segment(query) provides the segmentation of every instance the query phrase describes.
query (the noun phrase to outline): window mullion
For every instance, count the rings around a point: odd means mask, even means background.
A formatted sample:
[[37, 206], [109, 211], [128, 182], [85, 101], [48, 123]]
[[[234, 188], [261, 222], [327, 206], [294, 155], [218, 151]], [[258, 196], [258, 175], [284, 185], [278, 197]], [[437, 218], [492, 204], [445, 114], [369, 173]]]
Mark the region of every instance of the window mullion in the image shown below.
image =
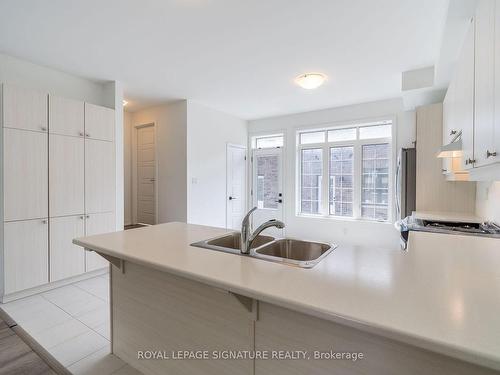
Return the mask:
[[362, 191], [361, 186], [362, 161], [361, 154], [361, 147], [360, 142], [356, 142], [354, 146], [354, 165], [353, 198], [353, 217], [357, 219], [361, 217], [361, 200], [362, 196], [361, 191]]
[[323, 170], [322, 193], [322, 214], [325, 216], [329, 215], [329, 146], [325, 144], [323, 147]]

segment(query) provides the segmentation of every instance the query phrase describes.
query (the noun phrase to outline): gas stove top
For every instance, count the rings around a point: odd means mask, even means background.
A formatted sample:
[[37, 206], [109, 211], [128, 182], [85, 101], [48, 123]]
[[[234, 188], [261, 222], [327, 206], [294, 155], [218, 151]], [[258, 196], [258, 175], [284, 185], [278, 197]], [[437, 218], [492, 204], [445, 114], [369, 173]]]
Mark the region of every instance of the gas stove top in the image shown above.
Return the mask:
[[500, 237], [500, 227], [494, 223], [490, 222], [480, 223], [460, 222], [438, 221], [426, 220], [410, 218], [408, 222], [408, 229], [412, 230], [434, 232], [456, 234], [466, 234], [487, 236], [496, 237]]

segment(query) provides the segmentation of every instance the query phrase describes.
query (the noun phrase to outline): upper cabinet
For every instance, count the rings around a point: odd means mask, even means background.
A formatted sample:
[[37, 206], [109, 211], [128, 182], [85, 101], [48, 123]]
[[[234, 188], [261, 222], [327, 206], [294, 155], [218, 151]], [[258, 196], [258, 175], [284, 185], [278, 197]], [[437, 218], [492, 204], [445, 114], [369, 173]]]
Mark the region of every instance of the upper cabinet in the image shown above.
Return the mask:
[[444, 135], [443, 144], [450, 143], [452, 132], [462, 131], [462, 156], [459, 163], [454, 159], [446, 160], [443, 165], [443, 172], [447, 174], [449, 169], [456, 175], [456, 168], [468, 172], [468, 180], [474, 181], [485, 180], [500, 180], [500, 0], [479, 0], [474, 17], [465, 38], [461, 53], [457, 62], [454, 74], [444, 101], [443, 129]]
[[88, 138], [109, 141], [114, 141], [115, 115], [114, 110], [108, 108], [87, 103], [85, 103], [85, 136]]
[[13, 85], [7, 84], [2, 84], [3, 106], [3, 125], [4, 127], [46, 132], [48, 131], [48, 116], [47, 93], [30, 90]]
[[[494, 107], [496, 91], [500, 96], [500, 87], [495, 87], [495, 62], [494, 58], [495, 52], [495, 9], [498, 1], [494, 0], [482, 0], [478, 2], [475, 19], [475, 87], [474, 140], [474, 154], [471, 158], [475, 168], [496, 162], [496, 158], [490, 155], [495, 152], [495, 144], [494, 140], [495, 134], [495, 122], [500, 120], [499, 115], [496, 121]], [[464, 154], [467, 161], [470, 156]]]
[[84, 121], [84, 102], [50, 95], [49, 98], [49, 115], [50, 133], [55, 134], [80, 137], [84, 137], [85, 128]]

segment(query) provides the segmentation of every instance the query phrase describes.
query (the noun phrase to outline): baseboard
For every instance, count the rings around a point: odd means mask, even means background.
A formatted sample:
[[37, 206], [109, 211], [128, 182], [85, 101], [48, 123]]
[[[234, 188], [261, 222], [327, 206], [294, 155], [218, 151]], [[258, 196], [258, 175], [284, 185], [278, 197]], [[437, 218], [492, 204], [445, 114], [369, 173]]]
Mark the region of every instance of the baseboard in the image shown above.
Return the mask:
[[46, 284], [36, 287], [13, 293], [2, 296], [1, 303], [7, 303], [12, 301], [30, 296], [67, 285], [80, 281], [104, 274], [109, 272], [109, 266], [96, 270], [79, 275], [69, 278]]

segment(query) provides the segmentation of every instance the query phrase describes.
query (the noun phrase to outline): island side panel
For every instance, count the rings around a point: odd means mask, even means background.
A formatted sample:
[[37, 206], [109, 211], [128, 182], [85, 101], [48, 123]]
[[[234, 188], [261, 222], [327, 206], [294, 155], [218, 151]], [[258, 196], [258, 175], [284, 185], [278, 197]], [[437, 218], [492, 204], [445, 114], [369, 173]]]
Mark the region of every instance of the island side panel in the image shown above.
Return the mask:
[[163, 351], [170, 356], [173, 351], [218, 350], [254, 350], [254, 327], [255, 313], [249, 311], [232, 295], [228, 292], [180, 277], [127, 262], [124, 273], [112, 266], [112, 345], [114, 354], [145, 374], [174, 374], [178, 375], [215, 374], [242, 374], [246, 375], [253, 374], [253, 360], [150, 360], [138, 359], [138, 351]]
[[[379, 336], [272, 305], [259, 302], [259, 318], [255, 325], [255, 350], [271, 351], [276, 350], [299, 351], [307, 351], [311, 358], [307, 360], [256, 360], [255, 367], [255, 375], [304, 375], [308, 374], [321, 375], [422, 375], [498, 375], [499, 372], [412, 346]], [[346, 360], [314, 360], [314, 351], [327, 352], [331, 350], [338, 352], [361, 352], [365, 358], [354, 361]]]

